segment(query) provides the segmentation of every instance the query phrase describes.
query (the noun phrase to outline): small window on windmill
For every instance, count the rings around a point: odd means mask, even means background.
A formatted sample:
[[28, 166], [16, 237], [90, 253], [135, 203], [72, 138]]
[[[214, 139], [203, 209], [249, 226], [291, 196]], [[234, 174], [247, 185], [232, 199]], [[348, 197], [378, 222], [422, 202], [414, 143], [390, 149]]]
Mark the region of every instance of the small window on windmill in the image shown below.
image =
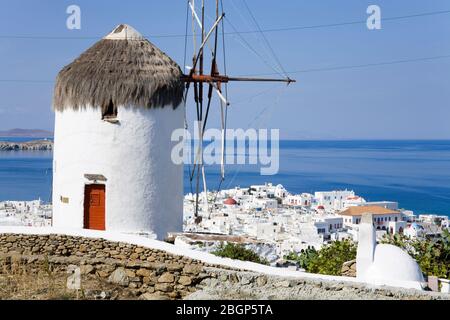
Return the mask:
[[102, 108], [102, 120], [103, 120], [114, 123], [118, 122], [117, 117], [117, 107], [116, 107], [111, 99], [109, 103], [110, 104], [108, 104]]

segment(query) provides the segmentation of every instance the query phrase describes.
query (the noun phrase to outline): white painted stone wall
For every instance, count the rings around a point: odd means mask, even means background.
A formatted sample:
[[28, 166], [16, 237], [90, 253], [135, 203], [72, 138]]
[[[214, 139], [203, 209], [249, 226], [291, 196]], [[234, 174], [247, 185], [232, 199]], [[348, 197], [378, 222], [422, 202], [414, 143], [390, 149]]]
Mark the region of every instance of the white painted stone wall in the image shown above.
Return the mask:
[[123, 242], [154, 249], [163, 250], [171, 254], [179, 255], [202, 261], [205, 263], [217, 265], [261, 273], [268, 275], [297, 278], [298, 279], [303, 279], [324, 280], [349, 283], [359, 283], [369, 287], [376, 287], [382, 285], [405, 288], [417, 288], [417, 286], [409, 281], [396, 280], [381, 284], [371, 284], [355, 277], [337, 276], [333, 276], [318, 274], [314, 274], [282, 268], [278, 268], [259, 264], [247, 261], [233, 260], [229, 258], [224, 258], [213, 255], [209, 253], [190, 249], [185, 246], [178, 246], [140, 236], [113, 232], [101, 232], [93, 230], [78, 230], [50, 227], [52, 228], [12, 227], [0, 226], [0, 234], [14, 234], [37, 235], [43, 235], [56, 234], [72, 236], [78, 236], [96, 239], [104, 239], [110, 241]]
[[[142, 108], [118, 107], [118, 125], [101, 120], [101, 109], [87, 108], [80, 111], [66, 110], [62, 112], [56, 112], [55, 123], [55, 142], [53, 172], [53, 226], [80, 229], [84, 226], [84, 189], [86, 184], [92, 183], [85, 178], [84, 174], [100, 174], [106, 176], [106, 230], [130, 233], [146, 232], [163, 239], [167, 231], [182, 231], [183, 167], [172, 162], [170, 157], [173, 144], [170, 140], [173, 129], [183, 128], [183, 105], [174, 110], [172, 106], [147, 110]], [[60, 196], [69, 198], [69, 203], [62, 203]]]

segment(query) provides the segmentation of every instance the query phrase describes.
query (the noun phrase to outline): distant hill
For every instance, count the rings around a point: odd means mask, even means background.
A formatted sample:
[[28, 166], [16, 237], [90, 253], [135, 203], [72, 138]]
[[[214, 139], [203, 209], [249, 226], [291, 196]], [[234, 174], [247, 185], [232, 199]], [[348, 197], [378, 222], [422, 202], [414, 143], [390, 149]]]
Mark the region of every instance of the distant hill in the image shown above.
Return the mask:
[[5, 131], [0, 131], [0, 137], [37, 137], [44, 138], [53, 137], [53, 132], [45, 130], [37, 129], [23, 129], [15, 128], [17, 129], [13, 129]]

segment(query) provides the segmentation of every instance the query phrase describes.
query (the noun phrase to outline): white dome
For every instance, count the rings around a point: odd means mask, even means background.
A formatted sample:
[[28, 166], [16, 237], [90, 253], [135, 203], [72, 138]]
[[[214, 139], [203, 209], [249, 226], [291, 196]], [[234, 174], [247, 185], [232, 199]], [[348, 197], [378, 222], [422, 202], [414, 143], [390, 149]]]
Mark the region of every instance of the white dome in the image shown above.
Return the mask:
[[396, 246], [387, 244], [380, 244], [375, 247], [374, 262], [369, 268], [366, 274], [366, 279], [373, 283], [391, 285], [398, 282], [411, 282], [412, 287], [416, 287], [418, 283], [423, 283], [424, 279], [421, 271], [416, 261], [412, 258], [403, 250]]
[[393, 245], [383, 244], [377, 244], [375, 229], [373, 223], [373, 217], [371, 213], [365, 213], [362, 216], [358, 234], [358, 244], [356, 262], [357, 268], [357, 278], [364, 282], [375, 285], [384, 285], [422, 290], [425, 284], [421, 270], [416, 261], [405, 251], [400, 248]]

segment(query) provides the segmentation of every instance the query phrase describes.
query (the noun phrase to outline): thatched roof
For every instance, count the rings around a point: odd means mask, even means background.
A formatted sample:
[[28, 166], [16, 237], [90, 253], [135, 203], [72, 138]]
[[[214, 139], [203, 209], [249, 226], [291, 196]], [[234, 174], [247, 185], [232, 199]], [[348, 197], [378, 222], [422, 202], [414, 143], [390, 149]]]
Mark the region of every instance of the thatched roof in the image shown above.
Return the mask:
[[181, 78], [182, 72], [179, 66], [170, 58], [131, 27], [126, 25], [120, 25], [107, 36], [92, 46], [73, 62], [61, 70], [57, 77], [54, 93], [53, 104], [54, 109], [60, 111], [68, 108], [77, 109], [92, 106], [96, 108], [101, 107], [104, 111], [112, 102], [115, 108], [119, 106], [131, 106], [147, 108], [160, 107], [171, 104], [174, 108], [178, 106], [182, 100], [184, 88]]

